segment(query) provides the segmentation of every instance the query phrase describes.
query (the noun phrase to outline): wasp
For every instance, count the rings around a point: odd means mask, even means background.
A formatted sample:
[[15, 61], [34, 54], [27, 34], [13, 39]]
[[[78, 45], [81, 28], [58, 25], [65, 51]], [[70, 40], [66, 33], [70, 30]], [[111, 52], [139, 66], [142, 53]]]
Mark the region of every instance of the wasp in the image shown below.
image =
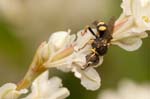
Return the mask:
[[108, 49], [108, 48], [113, 37], [112, 37], [114, 26], [115, 21], [114, 17], [110, 19], [107, 25], [105, 22], [101, 21], [94, 21], [93, 24], [94, 28], [95, 26], [96, 32], [96, 33], [94, 32], [90, 26], [88, 26], [84, 29], [86, 33], [87, 30], [91, 31], [89, 32], [95, 37], [89, 41], [92, 43], [90, 43], [92, 48], [91, 49], [91, 53], [86, 56], [86, 63], [83, 67], [83, 69], [84, 69], [90, 66], [97, 65], [99, 63], [100, 59], [100, 58], [98, 57], [103, 56], [107, 53]]

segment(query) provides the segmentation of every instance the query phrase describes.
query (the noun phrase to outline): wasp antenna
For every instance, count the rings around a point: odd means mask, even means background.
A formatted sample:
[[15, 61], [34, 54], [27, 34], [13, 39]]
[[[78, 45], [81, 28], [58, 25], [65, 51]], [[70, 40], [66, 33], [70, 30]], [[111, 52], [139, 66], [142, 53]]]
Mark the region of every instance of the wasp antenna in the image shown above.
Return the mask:
[[88, 29], [92, 35], [94, 35], [97, 39], [98, 37], [91, 28], [92, 27], [88, 27]]
[[98, 26], [97, 25], [99, 22], [100, 21], [96, 20], [92, 23], [94, 26]]

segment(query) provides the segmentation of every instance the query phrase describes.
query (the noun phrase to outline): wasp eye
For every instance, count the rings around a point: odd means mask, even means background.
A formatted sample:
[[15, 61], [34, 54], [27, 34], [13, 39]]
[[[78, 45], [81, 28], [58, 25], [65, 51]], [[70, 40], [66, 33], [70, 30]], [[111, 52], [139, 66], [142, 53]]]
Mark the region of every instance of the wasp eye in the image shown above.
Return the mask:
[[105, 31], [107, 29], [106, 26], [99, 26], [98, 30], [99, 28], [99, 31]]

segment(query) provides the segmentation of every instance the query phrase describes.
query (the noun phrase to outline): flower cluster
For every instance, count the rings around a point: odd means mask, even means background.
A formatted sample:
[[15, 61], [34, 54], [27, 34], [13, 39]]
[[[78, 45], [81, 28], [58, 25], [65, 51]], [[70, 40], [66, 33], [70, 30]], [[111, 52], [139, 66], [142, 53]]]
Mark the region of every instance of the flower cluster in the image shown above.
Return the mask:
[[49, 75], [48, 71], [45, 72], [38, 77], [37, 78], [32, 84], [32, 88], [31, 86], [32, 91], [29, 95], [24, 98], [21, 99], [65, 99], [70, 94], [67, 88], [63, 87], [62, 88], [62, 83], [60, 78], [56, 77], [52, 77], [51, 79], [48, 79], [48, 75]]
[[[65, 88], [62, 87], [61, 81], [58, 77], [54, 77], [49, 80], [48, 79], [48, 72], [45, 73], [40, 76], [39, 75], [45, 71], [50, 68], [56, 68], [62, 71], [67, 72], [73, 72], [75, 76], [81, 80], [81, 84], [88, 90], [98, 90], [101, 84], [101, 80], [99, 75], [95, 69], [95, 67], [96, 67], [102, 64], [103, 60], [103, 56], [99, 56], [99, 60], [100, 60], [98, 64], [94, 66], [90, 66], [85, 69], [83, 69], [85, 64], [86, 64], [86, 57], [90, 52], [91, 54], [91, 46], [88, 42], [92, 39], [94, 39], [94, 37], [89, 31], [83, 32], [86, 30], [82, 30], [75, 34], [70, 34], [70, 30], [66, 31], [61, 31], [53, 33], [50, 37], [48, 41], [49, 42], [43, 42], [37, 50], [37, 51], [29, 69], [27, 73], [23, 79], [20, 83], [16, 85], [11, 83], [9, 83], [5, 85], [0, 88], [0, 98], [4, 99], [8, 99], [10, 98], [15, 99], [21, 95], [27, 93], [27, 89], [32, 83], [32, 92], [24, 98], [22, 99], [34, 99], [38, 98], [43, 99], [62, 99], [66, 98], [69, 94], [69, 91]], [[128, 51], [132, 51], [136, 50], [141, 46], [142, 42], [141, 38], [145, 38], [149, 35], [145, 32], [149, 30], [150, 30], [150, 15], [149, 11], [150, 7], [150, 2], [147, 0], [123, 0], [121, 7], [123, 8], [123, 11], [120, 17], [116, 20], [113, 33], [112, 35], [112, 39], [110, 43], [112, 45], [117, 45], [124, 49]], [[138, 7], [135, 5], [139, 5]]]
[[[32, 84], [31, 90], [32, 92], [27, 95], [27, 96], [23, 98], [19, 98], [20, 99], [65, 99], [70, 94], [67, 88], [63, 87], [62, 84], [61, 79], [57, 77], [53, 77], [49, 79], [48, 78], [48, 73], [49, 75], [48, 71], [45, 71], [45, 72], [35, 79], [35, 80]], [[23, 89], [18, 91], [16, 90], [17, 86], [15, 84], [11, 83], [8, 83], [4, 85], [0, 88], [0, 99], [18, 99], [18, 97], [23, 94], [27, 94], [28, 90], [27, 89]]]
[[[50, 37], [49, 44], [51, 45], [51, 49], [53, 53], [50, 55], [52, 55], [49, 59], [45, 64], [45, 66], [49, 68], [54, 67], [65, 72], [70, 72], [68, 71], [74, 72], [74, 74], [76, 77], [81, 79], [81, 84], [86, 88], [90, 90], [95, 90], [99, 88], [100, 86], [100, 78], [98, 74], [94, 68], [95, 67], [90, 67], [86, 69], [83, 69], [83, 67], [86, 63], [86, 59], [85, 58], [88, 53], [90, 53], [91, 46], [86, 44], [92, 37], [91, 33], [86, 32], [83, 36], [82, 31], [81, 31], [77, 33], [77, 38], [75, 38], [75, 35], [70, 35], [69, 32], [62, 32], [52, 33], [54, 34]], [[61, 44], [59, 44], [59, 46], [55, 43], [53, 42], [61, 42]], [[100, 65], [101, 64], [103, 60], [101, 56], [101, 60], [98, 65]], [[61, 60], [61, 54], [63, 58]], [[61, 37], [61, 39], [59, 38], [57, 37]], [[64, 36], [65, 35], [67, 36]], [[60, 41], [61, 40], [63, 41]]]
[[120, 16], [116, 22], [116, 28], [113, 34], [113, 38], [112, 43], [113, 44], [117, 45], [124, 49], [128, 51], [132, 51], [136, 50], [142, 45], [142, 41], [141, 38], [144, 38], [148, 36], [149, 35], [145, 32], [150, 30], [150, 14], [149, 10], [150, 8], [150, 4], [149, 0], [123, 0], [121, 6], [123, 10], [122, 14]]

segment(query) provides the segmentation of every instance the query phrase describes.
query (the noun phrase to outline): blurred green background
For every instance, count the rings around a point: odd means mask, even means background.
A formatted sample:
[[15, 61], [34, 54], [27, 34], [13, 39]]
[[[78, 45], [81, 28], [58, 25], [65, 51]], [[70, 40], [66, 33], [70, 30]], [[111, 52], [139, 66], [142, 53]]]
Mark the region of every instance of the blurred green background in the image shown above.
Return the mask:
[[[0, 0], [0, 85], [1, 85], [7, 82], [17, 82], [23, 77], [27, 70], [30, 63], [31, 62], [37, 47], [39, 46], [42, 41], [48, 40], [50, 34], [57, 31], [71, 29], [73, 34], [75, 33], [83, 28], [87, 25], [92, 23], [94, 20], [101, 19], [107, 22], [110, 17], [114, 16], [118, 18], [122, 10], [120, 7], [121, 0]], [[98, 93], [100, 93], [103, 89], [110, 88], [115, 88], [120, 80], [124, 78], [128, 78], [138, 82], [150, 82], [150, 38], [143, 39], [143, 44], [141, 48], [136, 51], [132, 52], [128, 52], [116, 46], [111, 46], [108, 53], [104, 58], [104, 63], [96, 70], [98, 70], [102, 80], [102, 84], [101, 88], [97, 91], [91, 92], [93, 91], [88, 91], [80, 85], [80, 80], [74, 77], [72, 73], [63, 73], [56, 70], [51, 70], [52, 75], [57, 75], [63, 77], [63, 82], [64, 86], [68, 87], [71, 93], [70, 97], [66, 99], [96, 99]]]

